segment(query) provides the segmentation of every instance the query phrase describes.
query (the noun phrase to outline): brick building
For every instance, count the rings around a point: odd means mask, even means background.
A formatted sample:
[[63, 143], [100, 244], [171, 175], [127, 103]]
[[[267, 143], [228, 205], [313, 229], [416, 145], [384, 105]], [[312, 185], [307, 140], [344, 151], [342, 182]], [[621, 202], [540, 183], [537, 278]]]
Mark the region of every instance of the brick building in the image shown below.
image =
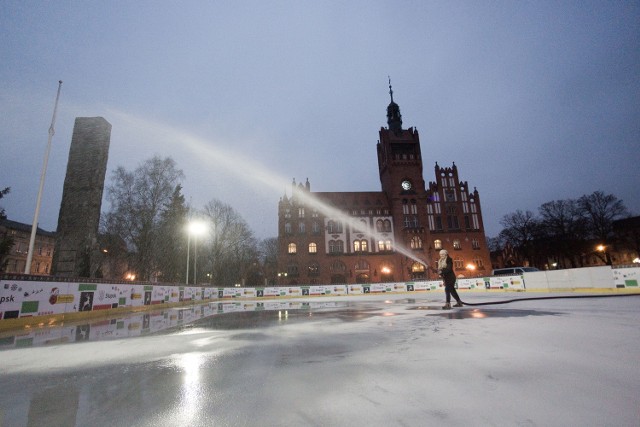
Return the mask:
[[[30, 224], [26, 224], [10, 220], [2, 220], [0, 223], [0, 239], [7, 237], [11, 238], [13, 244], [7, 255], [0, 260], [0, 272], [24, 274], [26, 264], [32, 227]], [[36, 236], [31, 264], [31, 274], [36, 275], [49, 275], [51, 271], [52, 261], [55, 243], [55, 233], [43, 230], [38, 227], [36, 232]]]
[[434, 270], [440, 249], [447, 249], [454, 262], [454, 269], [460, 278], [491, 274], [491, 264], [485, 237], [478, 191], [470, 188], [466, 181], [460, 181], [456, 165], [441, 167], [435, 162], [435, 180], [426, 184], [423, 175], [423, 162], [418, 131], [414, 128], [403, 129], [400, 108], [393, 100], [393, 93], [390, 86], [391, 101], [387, 108], [387, 128], [380, 128], [377, 146], [378, 168], [382, 189], [378, 192], [312, 192], [308, 179], [304, 184], [293, 182], [290, 196], [284, 195], [279, 202], [278, 246], [278, 285], [306, 284], [361, 283], [437, 279]]

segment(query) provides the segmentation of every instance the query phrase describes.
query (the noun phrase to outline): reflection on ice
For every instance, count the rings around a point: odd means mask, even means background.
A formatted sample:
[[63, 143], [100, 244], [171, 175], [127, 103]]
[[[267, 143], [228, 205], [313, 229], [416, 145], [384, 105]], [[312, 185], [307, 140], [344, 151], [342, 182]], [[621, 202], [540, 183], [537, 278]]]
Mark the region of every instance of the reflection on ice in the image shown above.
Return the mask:
[[[169, 308], [139, 313], [132, 313], [109, 319], [89, 320], [81, 323], [54, 325], [10, 331], [0, 334], [0, 349], [31, 347], [45, 345], [55, 345], [78, 342], [120, 339], [191, 328], [195, 326], [204, 326], [210, 329], [235, 329], [282, 323], [289, 320], [291, 310], [308, 314], [316, 311], [346, 307], [352, 303], [345, 301], [318, 302], [297, 301], [224, 301], [181, 308]], [[296, 315], [296, 320], [301, 316]]]

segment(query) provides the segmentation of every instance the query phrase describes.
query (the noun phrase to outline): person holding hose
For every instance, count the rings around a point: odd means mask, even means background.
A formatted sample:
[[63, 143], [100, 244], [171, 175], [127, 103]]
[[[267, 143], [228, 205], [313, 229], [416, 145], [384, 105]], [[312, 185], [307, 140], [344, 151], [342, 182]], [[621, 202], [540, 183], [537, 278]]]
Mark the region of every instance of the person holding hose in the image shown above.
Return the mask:
[[453, 261], [446, 250], [442, 249], [439, 253], [440, 257], [438, 261], [438, 274], [443, 278], [445, 287], [446, 302], [442, 309], [447, 310], [452, 308], [450, 303], [452, 295], [457, 303], [452, 307], [462, 307], [463, 305], [455, 288], [456, 278], [453, 268]]

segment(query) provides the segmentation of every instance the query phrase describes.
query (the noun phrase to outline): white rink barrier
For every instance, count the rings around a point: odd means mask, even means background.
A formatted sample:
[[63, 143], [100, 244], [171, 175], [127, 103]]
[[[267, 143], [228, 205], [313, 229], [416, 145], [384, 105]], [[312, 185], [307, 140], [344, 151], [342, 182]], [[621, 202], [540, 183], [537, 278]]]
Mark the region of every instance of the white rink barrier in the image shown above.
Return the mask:
[[[379, 283], [345, 285], [347, 284], [242, 288], [223, 288], [142, 284], [118, 284], [17, 280], [2, 278], [0, 282], [0, 319], [12, 319], [28, 317], [149, 306], [171, 303], [203, 302], [215, 299], [242, 299], [283, 298], [313, 296], [337, 296], [410, 292], [443, 291], [442, 280], [429, 281]], [[614, 268], [605, 266], [587, 268], [534, 272], [523, 275], [457, 279], [457, 288], [463, 290], [491, 290], [495, 289], [520, 291], [533, 290], [549, 291], [558, 290], [605, 289], [626, 288], [637, 289], [640, 278], [640, 267]]]

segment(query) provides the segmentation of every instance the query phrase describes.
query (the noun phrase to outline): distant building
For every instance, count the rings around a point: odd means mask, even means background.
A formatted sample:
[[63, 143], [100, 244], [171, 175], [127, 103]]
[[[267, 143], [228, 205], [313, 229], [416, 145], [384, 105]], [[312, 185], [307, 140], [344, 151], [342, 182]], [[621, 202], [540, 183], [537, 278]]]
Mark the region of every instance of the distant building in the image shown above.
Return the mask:
[[[0, 240], [6, 236], [13, 240], [13, 244], [7, 255], [0, 262], [0, 272], [24, 274], [26, 265], [32, 225], [9, 220], [4, 220], [0, 222]], [[36, 275], [50, 275], [55, 243], [55, 233], [47, 231], [37, 228], [31, 267], [31, 274]]]
[[403, 129], [399, 106], [393, 100], [393, 93], [390, 86], [391, 102], [387, 108], [387, 128], [380, 128], [377, 146], [378, 166], [382, 190], [378, 192], [312, 192], [308, 179], [304, 184], [293, 182], [291, 196], [284, 195], [279, 201], [278, 260], [278, 285], [385, 282], [437, 279], [435, 270], [440, 249], [447, 249], [454, 262], [454, 268], [459, 278], [491, 274], [490, 256], [486, 243], [478, 190], [471, 189], [466, 181], [460, 181], [456, 165], [441, 168], [436, 162], [434, 167], [435, 181], [425, 184], [423, 173], [423, 160], [418, 132], [415, 128]]
[[111, 125], [103, 117], [76, 117], [74, 126], [57, 228], [55, 254], [53, 262], [53, 274], [57, 276], [84, 277], [95, 277], [100, 267], [100, 255], [98, 243], [98, 232], [102, 198], [110, 143]]

